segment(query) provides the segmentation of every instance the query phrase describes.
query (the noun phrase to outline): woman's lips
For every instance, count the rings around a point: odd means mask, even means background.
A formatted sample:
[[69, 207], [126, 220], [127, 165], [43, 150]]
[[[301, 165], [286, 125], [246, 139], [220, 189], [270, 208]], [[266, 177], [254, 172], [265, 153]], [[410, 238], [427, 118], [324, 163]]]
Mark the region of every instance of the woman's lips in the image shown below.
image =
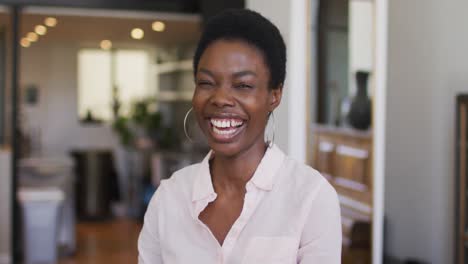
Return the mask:
[[214, 118], [209, 118], [210, 125], [210, 132], [213, 138], [217, 141], [225, 143], [229, 142], [243, 130], [245, 122], [239, 118], [218, 118], [212, 117]]

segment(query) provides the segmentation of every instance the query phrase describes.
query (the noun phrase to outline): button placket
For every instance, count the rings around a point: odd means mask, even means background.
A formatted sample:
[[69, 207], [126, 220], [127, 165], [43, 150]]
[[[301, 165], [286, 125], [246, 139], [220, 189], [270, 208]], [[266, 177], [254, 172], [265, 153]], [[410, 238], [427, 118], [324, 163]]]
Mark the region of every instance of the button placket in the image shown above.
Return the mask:
[[224, 256], [228, 257], [231, 254], [236, 242], [239, 238], [240, 234], [244, 228], [259, 202], [260, 195], [259, 190], [256, 190], [252, 183], [248, 182], [246, 186], [246, 193], [244, 199], [244, 203], [243, 208], [239, 217], [234, 223], [228, 233], [226, 237], [222, 247]]
[[222, 250], [218, 250], [218, 263], [220, 264], [224, 263], [224, 258]]
[[213, 201], [217, 198], [217, 195], [218, 194], [214, 193], [204, 199], [203, 200], [197, 201], [194, 207], [194, 219], [205, 231], [210, 237], [212, 241], [216, 248], [218, 263], [223, 263], [224, 261], [223, 251], [218, 241], [209, 228], [206, 224], [202, 222], [199, 218], [200, 213], [204, 210], [209, 203]]

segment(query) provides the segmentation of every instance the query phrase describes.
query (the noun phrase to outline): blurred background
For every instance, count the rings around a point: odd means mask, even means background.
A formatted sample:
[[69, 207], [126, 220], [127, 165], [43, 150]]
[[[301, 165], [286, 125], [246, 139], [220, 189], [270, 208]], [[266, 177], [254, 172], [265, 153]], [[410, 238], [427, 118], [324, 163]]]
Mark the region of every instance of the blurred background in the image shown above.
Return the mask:
[[437, 1], [433, 0], [302, 0], [280, 1], [254, 0], [77, 0], [0, 0], [0, 263], [137, 263], [137, 240], [146, 206], [161, 180], [169, 177], [176, 170], [201, 160], [209, 149], [192, 116], [188, 117], [187, 126], [191, 141], [185, 137], [183, 123], [193, 92], [192, 56], [205, 21], [226, 8], [250, 8], [263, 14], [280, 28], [288, 48], [287, 78], [282, 103], [276, 113], [275, 141], [288, 155], [319, 170], [336, 189], [340, 200], [343, 236], [343, 263], [468, 263], [467, 207], [467, 178], [468, 65], [467, 2], [460, 0]]

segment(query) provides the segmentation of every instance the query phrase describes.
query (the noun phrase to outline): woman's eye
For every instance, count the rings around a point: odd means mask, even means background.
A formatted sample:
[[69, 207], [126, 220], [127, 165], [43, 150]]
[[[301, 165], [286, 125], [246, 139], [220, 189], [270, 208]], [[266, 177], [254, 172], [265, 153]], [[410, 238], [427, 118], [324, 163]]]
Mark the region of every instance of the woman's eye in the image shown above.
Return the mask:
[[198, 81], [197, 84], [197, 86], [206, 87], [211, 87], [213, 84], [211, 82], [207, 81]]
[[236, 88], [246, 89], [250, 89], [254, 87], [253, 86], [248, 84], [242, 83], [235, 85]]

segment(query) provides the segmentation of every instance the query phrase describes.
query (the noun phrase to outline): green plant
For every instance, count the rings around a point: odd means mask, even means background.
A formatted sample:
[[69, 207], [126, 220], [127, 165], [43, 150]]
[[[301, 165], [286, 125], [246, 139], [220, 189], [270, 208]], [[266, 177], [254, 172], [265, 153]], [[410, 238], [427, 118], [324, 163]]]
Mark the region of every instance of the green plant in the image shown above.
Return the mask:
[[129, 146], [132, 142], [134, 137], [128, 125], [128, 119], [124, 117], [120, 116], [118, 116], [115, 120], [112, 125], [113, 130], [118, 134], [121, 144], [125, 146]]
[[152, 111], [151, 108], [155, 101], [147, 99], [148, 100], [143, 100], [135, 102], [132, 106], [131, 114], [130, 117], [133, 122], [137, 125], [141, 126], [148, 134], [153, 134], [158, 131], [161, 127], [162, 117], [160, 113], [156, 111]]
[[131, 106], [130, 114], [127, 118], [119, 115], [115, 120], [113, 124], [113, 129], [119, 136], [121, 143], [125, 146], [130, 146], [136, 137], [135, 132], [135, 128], [141, 128], [147, 137], [151, 138], [156, 143], [160, 143], [164, 141], [166, 128], [162, 128], [162, 116], [160, 112], [154, 110], [154, 100], [150, 99], [135, 101]]

